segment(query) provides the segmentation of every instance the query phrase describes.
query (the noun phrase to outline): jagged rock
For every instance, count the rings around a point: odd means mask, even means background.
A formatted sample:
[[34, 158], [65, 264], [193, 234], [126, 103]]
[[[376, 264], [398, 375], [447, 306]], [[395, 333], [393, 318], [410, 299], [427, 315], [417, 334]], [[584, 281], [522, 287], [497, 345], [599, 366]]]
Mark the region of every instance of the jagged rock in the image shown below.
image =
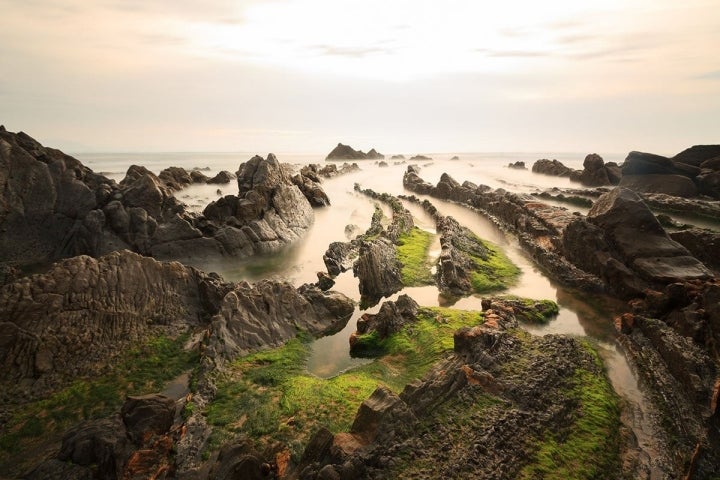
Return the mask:
[[521, 170], [527, 170], [527, 168], [524, 161], [515, 161], [517, 162], [512, 162], [508, 164], [508, 168], [516, 169]]
[[160, 172], [158, 176], [159, 180], [168, 188], [172, 191], [178, 191], [196, 182], [188, 171], [181, 167], [168, 167]]
[[397, 257], [395, 248], [392, 242], [388, 239], [381, 237], [371, 242], [361, 241], [359, 252], [359, 256], [353, 266], [353, 274], [359, 278], [359, 288], [364, 304], [373, 304], [383, 297], [388, 296], [402, 289], [401, 265]]
[[289, 283], [264, 280], [252, 285], [246, 282], [240, 282], [224, 298], [219, 312], [212, 320], [208, 342], [206, 350], [211, 358], [218, 357], [229, 359], [269, 346], [278, 346], [294, 336], [300, 330], [319, 336], [338, 331], [343, 328], [355, 308], [352, 300], [337, 292], [322, 292], [315, 286], [306, 285], [297, 290]]
[[355, 250], [352, 244], [345, 242], [332, 242], [322, 257], [328, 272], [332, 276], [336, 276], [352, 268], [353, 259], [349, 255]]
[[302, 174], [298, 174], [292, 177], [292, 182], [297, 186], [313, 207], [324, 207], [330, 205], [330, 200], [318, 181], [314, 180], [308, 176]]
[[189, 172], [189, 173], [193, 183], [196, 184], [204, 184], [208, 183], [209, 178], [203, 173], [199, 170], [198, 169], [194, 169]]
[[432, 159], [433, 158], [423, 155], [416, 155], [414, 156], [413, 156], [408, 160], [413, 161], [431, 161]]
[[327, 155], [326, 160], [360, 160], [369, 159], [373, 160], [378, 159], [384, 159], [384, 155], [378, 153], [375, 149], [371, 149], [367, 154], [359, 150], [355, 150], [350, 146], [340, 143]]
[[[516, 478], [522, 468], [533, 456], [527, 445], [517, 439], [533, 438], [547, 431], [564, 431], [577, 413], [578, 403], [568, 394], [567, 386], [575, 384], [577, 371], [582, 371], [594, 378], [602, 378], [604, 374], [592, 355], [575, 339], [552, 335], [541, 337], [524, 336], [504, 330], [518, 324], [510, 313], [498, 312], [499, 321], [496, 327], [478, 326], [459, 330], [455, 335], [455, 352], [437, 364], [422, 378], [406, 386], [400, 396], [381, 386], [360, 407], [350, 430], [336, 434], [331, 442], [327, 432], [320, 434], [311, 443], [313, 450], [307, 453], [299, 467], [303, 478], [312, 478], [329, 465], [345, 478]], [[495, 399], [494, 406], [478, 408], [478, 402], [489, 397]], [[422, 465], [412, 461], [398, 462], [398, 458], [423, 458]], [[618, 470], [603, 472], [610, 477], [618, 476]]]
[[318, 282], [317, 281], [318, 288], [323, 291], [326, 291], [330, 289], [334, 286], [335, 282], [329, 274], [324, 272], [317, 272]]
[[688, 250], [670, 238], [652, 213], [636, 194], [624, 188], [617, 188], [598, 199], [588, 213], [587, 226], [582, 219], [577, 219], [565, 230], [563, 238], [565, 254], [578, 265], [605, 278], [616, 291], [625, 296], [637, 295], [648, 286], [647, 282], [664, 284], [672, 281], [709, 278], [711, 274], [703, 264], [689, 254]]
[[250, 440], [244, 438], [237, 442], [225, 445], [221, 450], [216, 461], [209, 474], [208, 478], [214, 480], [262, 480], [269, 477], [270, 471], [270, 466], [261, 460], [261, 454], [254, 449]]
[[237, 177], [233, 173], [223, 170], [218, 173], [213, 177], [207, 180], [207, 184], [228, 184]]
[[0, 288], [0, 311], [5, 312], [0, 327], [0, 382], [8, 389], [15, 388], [21, 379], [32, 380], [39, 394], [80, 375], [86, 375], [102, 369], [111, 357], [133, 342], [141, 341], [153, 332], [157, 335], [160, 329], [168, 334], [184, 330], [217, 312], [217, 300], [229, 287], [197, 270], [174, 263], [164, 263], [126, 251], [121, 251], [96, 259], [85, 256], [71, 258], [57, 263], [46, 273], [23, 278]]
[[363, 314], [357, 323], [357, 331], [350, 339], [350, 344], [351, 354], [355, 356], [366, 353], [373, 354], [378, 352], [366, 352], [362, 349], [365, 347], [357, 341], [360, 335], [376, 332], [381, 340], [399, 331], [406, 325], [416, 321], [419, 305], [412, 298], [405, 294], [399, 296], [396, 301], [387, 301], [382, 304], [377, 314]]

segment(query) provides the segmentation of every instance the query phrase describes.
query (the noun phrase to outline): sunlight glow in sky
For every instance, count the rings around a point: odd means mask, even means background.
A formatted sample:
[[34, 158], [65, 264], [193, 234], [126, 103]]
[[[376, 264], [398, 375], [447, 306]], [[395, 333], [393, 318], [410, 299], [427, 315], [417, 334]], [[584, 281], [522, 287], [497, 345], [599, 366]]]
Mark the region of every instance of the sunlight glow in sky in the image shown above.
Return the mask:
[[0, 122], [12, 131], [22, 130], [66, 150], [158, 151], [211, 150], [326, 152], [340, 140], [366, 150], [372, 147], [388, 152], [455, 151], [591, 151], [622, 152], [638, 149], [671, 154], [695, 143], [719, 143], [720, 125], [720, 4], [719, 0], [645, 0], [527, 1], [291, 0], [240, 1], [84, 0], [0, 0]]

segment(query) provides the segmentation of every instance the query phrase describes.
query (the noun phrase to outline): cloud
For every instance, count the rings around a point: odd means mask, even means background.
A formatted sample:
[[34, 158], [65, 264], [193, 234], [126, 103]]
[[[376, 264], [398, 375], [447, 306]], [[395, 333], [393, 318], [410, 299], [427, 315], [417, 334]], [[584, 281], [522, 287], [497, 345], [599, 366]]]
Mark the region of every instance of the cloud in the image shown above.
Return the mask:
[[342, 47], [327, 45], [317, 45], [310, 48], [313, 50], [318, 51], [321, 55], [338, 56], [354, 58], [360, 58], [376, 54], [388, 54], [392, 52], [392, 49], [384, 47], [374, 46], [376, 47]]

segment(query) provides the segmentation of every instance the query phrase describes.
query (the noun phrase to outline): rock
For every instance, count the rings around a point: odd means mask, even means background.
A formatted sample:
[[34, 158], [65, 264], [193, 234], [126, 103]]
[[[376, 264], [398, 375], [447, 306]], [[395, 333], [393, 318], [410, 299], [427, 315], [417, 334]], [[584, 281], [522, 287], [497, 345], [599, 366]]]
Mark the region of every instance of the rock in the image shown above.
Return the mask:
[[397, 258], [395, 247], [390, 240], [381, 237], [375, 241], [369, 242], [360, 242], [359, 256], [353, 265], [353, 275], [359, 278], [359, 288], [363, 304], [373, 304], [383, 297], [388, 296], [402, 289], [401, 265]]
[[330, 205], [330, 200], [322, 188], [319, 182], [314, 180], [308, 176], [300, 174], [298, 174], [292, 177], [292, 182], [297, 186], [313, 207], [324, 207]]
[[666, 174], [631, 174], [623, 173], [619, 186], [632, 190], [639, 193], [657, 193], [681, 197], [695, 197], [698, 193], [698, 189], [691, 179], [682, 175]]
[[578, 180], [584, 185], [590, 186], [617, 185], [619, 178], [617, 178], [619, 173], [617, 170], [610, 170], [606, 167], [603, 158], [596, 154], [590, 154], [586, 156], [583, 165], [584, 169], [579, 175]]
[[267, 478], [270, 472], [264, 473], [263, 463], [261, 455], [253, 448], [250, 439], [244, 438], [239, 441], [240, 442], [227, 444], [222, 448], [215, 463], [210, 472], [208, 478], [214, 480], [261, 480]]
[[213, 177], [207, 180], [207, 184], [228, 184], [237, 177], [233, 173], [223, 170], [218, 173]]
[[695, 145], [679, 153], [672, 158], [676, 162], [680, 162], [699, 167], [706, 161], [714, 158], [720, 156], [720, 145]]
[[451, 161], [457, 161], [461, 159], [456, 155], [450, 158]]
[[324, 272], [317, 272], [318, 282], [317, 281], [318, 288], [323, 291], [326, 291], [330, 289], [334, 286], [335, 282], [330, 275]]
[[130, 439], [139, 446], [147, 442], [150, 436], [167, 434], [173, 424], [175, 416], [175, 401], [167, 396], [156, 394], [138, 396], [129, 396], [123, 405], [120, 414]]
[[92, 478], [118, 478], [120, 471], [128, 456], [131, 449], [125, 438], [123, 425], [117, 418], [106, 420], [93, 420], [85, 422], [71, 429], [63, 436], [62, 447], [57, 456], [58, 460], [89, 468], [94, 474]]
[[720, 233], [714, 231], [694, 228], [691, 228], [669, 233], [670, 238], [684, 246], [695, 257], [716, 271], [720, 271]]
[[413, 161], [431, 161], [432, 159], [433, 158], [423, 155], [416, 155], [414, 156], [413, 156], [408, 160]]
[[616, 292], [626, 297], [637, 295], [650, 284], [665, 284], [674, 281], [709, 278], [711, 274], [703, 264], [689, 254], [688, 250], [668, 236], [653, 214], [636, 194], [624, 188], [616, 188], [598, 199], [588, 213], [586, 226], [583, 220], [577, 219], [564, 232], [563, 239], [565, 255], [583, 268], [603, 277]]
[[328, 272], [332, 276], [336, 276], [352, 268], [353, 261], [350, 257], [351, 252], [355, 250], [353, 246], [349, 243], [341, 242], [332, 242], [322, 257]]
[[384, 159], [384, 156], [373, 149], [370, 150], [367, 154], [361, 151], [355, 150], [350, 146], [340, 143], [327, 155], [326, 160], [345, 160]]
[[391, 156], [391, 160], [405, 160], [405, 156], [401, 154], [397, 155], [393, 155]]
[[174, 263], [164, 263], [126, 251], [112, 253], [99, 259], [82, 256], [58, 262], [46, 273], [22, 278], [0, 288], [0, 308], [5, 314], [0, 325], [0, 384], [11, 392], [23, 378], [36, 386], [38, 393], [62, 385], [80, 375], [88, 375], [102, 368], [113, 356], [131, 344], [163, 331], [171, 336], [217, 313], [217, 300], [229, 287], [197, 270]]
[[178, 191], [190, 185], [195, 182], [191, 174], [181, 167], [169, 167], [160, 172], [158, 176], [159, 180], [168, 188], [172, 191]]
[[532, 167], [532, 172], [537, 173], [554, 176], [568, 177], [574, 171], [557, 160], [541, 159], [535, 162]]
[[199, 170], [195, 169], [194, 169], [189, 172], [189, 173], [193, 183], [196, 184], [204, 184], [208, 183], [209, 178]]
[[516, 161], [516, 162], [508, 164], [508, 168], [516, 169], [521, 170], [527, 170], [527, 168], [524, 161]]
[[382, 161], [378, 163], [378, 166], [381, 167], [388, 167], [389, 165], [388, 166], [387, 162]]
[[224, 298], [218, 314], [212, 319], [207, 349], [210, 357], [220, 357], [230, 360], [268, 346], [278, 346], [295, 336], [298, 330], [305, 331], [312, 335], [319, 336], [343, 329], [354, 309], [354, 304], [352, 300], [337, 292], [322, 292], [316, 287], [306, 285], [297, 290], [289, 283], [264, 280], [252, 285], [246, 282], [239, 283]]
[[373, 148], [372, 149], [368, 151], [365, 158], [371, 160], [382, 160], [386, 157], [378, 152]]
[[632, 151], [628, 154], [622, 167], [622, 176], [631, 175], [666, 174], [671, 174], [675, 173], [674, 163], [669, 158], [645, 152]]
[[384, 302], [377, 314], [364, 316], [363, 321], [358, 323], [358, 332], [365, 333], [372, 331], [377, 331], [383, 339], [384, 338], [401, 330], [406, 325], [415, 321], [419, 310], [419, 305], [408, 294], [402, 294], [394, 302], [390, 301]]

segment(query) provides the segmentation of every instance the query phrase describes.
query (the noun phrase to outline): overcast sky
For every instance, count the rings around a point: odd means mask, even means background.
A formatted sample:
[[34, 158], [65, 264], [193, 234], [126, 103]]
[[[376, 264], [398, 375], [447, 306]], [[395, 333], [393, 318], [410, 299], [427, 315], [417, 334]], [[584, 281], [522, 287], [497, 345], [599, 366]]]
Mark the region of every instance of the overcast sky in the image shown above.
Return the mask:
[[636, 149], [671, 155], [695, 143], [720, 143], [720, 0], [574, 0], [570, 1], [472, 0], [272, 0], [258, 1], [204, 0], [0, 0], [0, 122], [10, 131], [25, 131], [45, 144], [69, 151], [234, 151], [327, 153], [339, 140], [365, 150], [373, 147], [386, 153], [520, 151], [625, 152]]

